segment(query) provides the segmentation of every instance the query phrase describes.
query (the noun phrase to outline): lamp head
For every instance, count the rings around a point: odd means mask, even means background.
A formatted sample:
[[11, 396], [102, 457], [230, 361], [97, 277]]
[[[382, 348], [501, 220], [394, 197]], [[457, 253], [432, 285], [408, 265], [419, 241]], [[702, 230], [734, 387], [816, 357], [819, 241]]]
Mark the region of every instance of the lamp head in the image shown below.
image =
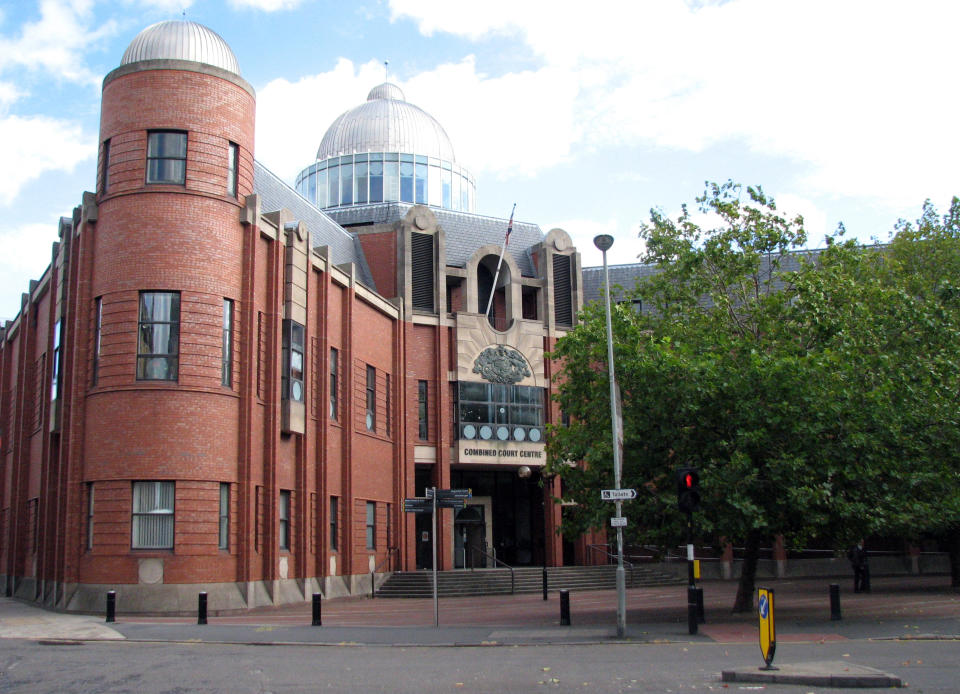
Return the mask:
[[613, 236], [606, 234], [602, 234], [594, 237], [593, 242], [596, 247], [603, 252], [605, 252], [611, 248], [614, 242]]

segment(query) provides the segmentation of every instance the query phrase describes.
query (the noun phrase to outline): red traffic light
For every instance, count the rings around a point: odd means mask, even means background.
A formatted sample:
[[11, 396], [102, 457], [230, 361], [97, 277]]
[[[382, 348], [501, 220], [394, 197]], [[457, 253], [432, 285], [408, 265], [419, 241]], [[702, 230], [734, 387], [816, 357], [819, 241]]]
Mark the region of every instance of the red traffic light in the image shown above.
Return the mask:
[[677, 492], [678, 508], [683, 512], [688, 514], [698, 510], [700, 506], [700, 495], [699, 474], [697, 468], [682, 468], [677, 471]]

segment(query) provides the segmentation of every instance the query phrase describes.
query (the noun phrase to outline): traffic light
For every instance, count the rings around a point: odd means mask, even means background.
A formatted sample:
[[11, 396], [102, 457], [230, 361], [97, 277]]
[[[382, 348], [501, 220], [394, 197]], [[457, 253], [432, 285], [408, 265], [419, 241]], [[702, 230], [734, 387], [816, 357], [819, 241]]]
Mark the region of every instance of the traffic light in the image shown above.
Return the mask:
[[677, 497], [679, 510], [689, 514], [699, 510], [701, 501], [699, 477], [699, 471], [695, 468], [690, 467], [680, 468], [677, 472]]

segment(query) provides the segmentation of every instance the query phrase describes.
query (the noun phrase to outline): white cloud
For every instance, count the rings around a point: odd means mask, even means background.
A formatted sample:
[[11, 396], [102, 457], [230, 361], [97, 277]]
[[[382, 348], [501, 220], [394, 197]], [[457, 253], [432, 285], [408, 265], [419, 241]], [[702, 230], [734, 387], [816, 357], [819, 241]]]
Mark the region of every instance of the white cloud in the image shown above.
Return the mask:
[[112, 20], [95, 25], [92, 9], [93, 0], [41, 0], [40, 5], [40, 20], [23, 24], [18, 37], [0, 36], [0, 71], [22, 68], [46, 70], [60, 79], [84, 84], [97, 85], [101, 78], [86, 67], [84, 57], [91, 44], [116, 32], [116, 23]]
[[[570, 153], [565, 145], [579, 139], [570, 116], [576, 91], [555, 71], [514, 73], [493, 80], [477, 73], [474, 59], [469, 56], [459, 63], [441, 65], [399, 84], [408, 101], [420, 107], [439, 121], [453, 142], [458, 162], [466, 166], [476, 175], [490, 173], [515, 176], [529, 176], [568, 157]], [[274, 80], [258, 90], [257, 133], [257, 157], [280, 176], [288, 180], [309, 163], [310, 151], [318, 146], [328, 126], [341, 113], [363, 103], [369, 90], [383, 80], [382, 65], [372, 61], [360, 66], [341, 58], [332, 71], [303, 78], [295, 83], [282, 79]], [[544, 118], [541, 103], [552, 100], [566, 105], [549, 118]], [[304, 147], [304, 136], [312, 132], [315, 138]]]
[[298, 172], [313, 161], [313, 156], [328, 126], [343, 112], [364, 102], [370, 89], [383, 80], [383, 67], [378, 63], [371, 62], [357, 68], [348, 59], [340, 59], [332, 71], [302, 78], [296, 82], [278, 79], [257, 90], [256, 153], [258, 159], [282, 178], [291, 182]]
[[50, 264], [52, 245], [57, 239], [58, 223], [56, 217], [47, 223], [33, 223], [9, 230], [0, 228], [0, 246], [3, 250], [0, 260], [0, 292], [3, 308], [0, 312], [0, 319], [12, 319], [18, 310], [21, 295], [29, 290], [29, 280], [39, 278], [46, 267]]
[[[444, 86], [458, 96], [446, 107], [452, 112], [465, 103], [475, 110], [470, 133], [493, 131], [509, 140], [509, 157], [492, 157], [489, 135], [481, 151], [480, 166], [515, 172], [517, 160], [555, 162], [584, 147], [651, 146], [698, 152], [717, 144], [734, 145], [771, 158], [786, 158], [804, 166], [806, 173], [798, 183], [808, 193], [871, 196], [891, 209], [929, 196], [942, 198], [956, 191], [954, 163], [960, 155], [960, 141], [953, 137], [950, 98], [954, 60], [952, 29], [960, 18], [960, 3], [849, 2], [740, 0], [694, 7], [680, 1], [654, 3], [598, 1], [585, 13], [580, 3], [551, 0], [517, 2], [452, 3], [445, 0], [391, 0], [392, 17], [413, 19], [424, 34], [446, 32], [479, 41], [494, 33], [519, 36], [542, 62], [536, 71], [492, 77], [452, 69]], [[522, 102], [510, 124], [498, 117], [511, 102], [491, 103], [487, 96], [509, 94]], [[550, 137], [539, 138], [540, 128], [550, 128]]]
[[79, 163], [96, 155], [97, 147], [95, 136], [83, 133], [81, 127], [74, 123], [42, 116], [27, 117], [11, 116], [0, 120], [0, 149], [3, 153], [4, 166], [0, 167], [0, 205], [8, 205], [15, 199], [23, 185], [48, 171], [61, 170], [71, 170]]
[[229, 4], [234, 8], [239, 9], [254, 9], [269, 12], [294, 9], [300, 5], [302, 0], [230, 0]]

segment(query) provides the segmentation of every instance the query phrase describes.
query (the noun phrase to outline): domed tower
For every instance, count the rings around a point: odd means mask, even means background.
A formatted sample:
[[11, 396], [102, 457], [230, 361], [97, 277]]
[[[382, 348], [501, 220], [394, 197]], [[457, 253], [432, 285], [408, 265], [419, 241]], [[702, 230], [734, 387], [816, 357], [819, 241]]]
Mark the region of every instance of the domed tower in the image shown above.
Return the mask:
[[80, 584], [130, 583], [126, 594], [142, 596], [144, 608], [159, 608], [151, 600], [173, 584], [231, 581], [236, 573], [236, 556], [229, 550], [229, 511], [238, 480], [239, 376], [237, 353], [246, 227], [241, 224], [246, 196], [252, 193], [255, 105], [254, 90], [240, 75], [237, 59], [224, 40], [208, 28], [188, 21], [165, 21], [146, 28], [130, 44], [119, 65], [103, 81], [97, 194], [98, 216], [90, 269], [91, 379], [85, 402], [83, 478], [98, 522], [87, 552], [80, 560]]
[[457, 163], [450, 140], [440, 123], [425, 111], [406, 101], [401, 88], [389, 82], [374, 87], [369, 93], [366, 102], [342, 114], [328, 128], [319, 146], [315, 163], [303, 170], [296, 179], [296, 189], [323, 210], [394, 201], [423, 204], [438, 208], [475, 212], [475, 181], [469, 171]]

